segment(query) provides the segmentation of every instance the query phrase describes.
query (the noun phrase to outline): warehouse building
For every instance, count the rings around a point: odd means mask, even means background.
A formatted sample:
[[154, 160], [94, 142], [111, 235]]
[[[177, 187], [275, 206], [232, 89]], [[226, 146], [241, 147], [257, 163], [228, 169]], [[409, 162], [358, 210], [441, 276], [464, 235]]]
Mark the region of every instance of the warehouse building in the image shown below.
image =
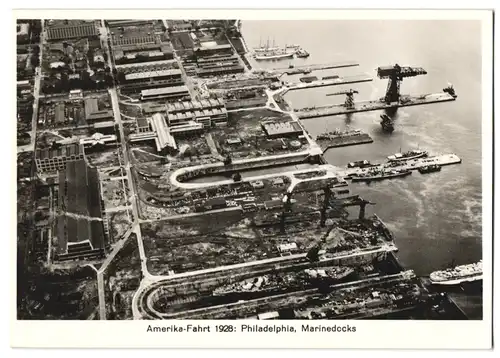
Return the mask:
[[215, 99], [208, 99], [199, 101], [179, 102], [166, 105], [167, 117], [169, 126], [173, 127], [184, 124], [191, 121], [201, 123], [206, 127], [211, 127], [212, 124], [219, 125], [227, 124], [228, 116], [224, 102], [220, 97]]
[[132, 142], [137, 142], [154, 141], [158, 153], [166, 154], [168, 153], [177, 151], [177, 146], [175, 139], [172, 135], [163, 115], [158, 112], [151, 117], [147, 119], [148, 124], [147, 127], [143, 120], [137, 122], [137, 132], [130, 135], [128, 139]]
[[232, 55], [234, 52], [232, 46], [229, 44], [225, 44], [223, 45], [207, 46], [203, 46], [203, 45], [194, 49], [195, 56], [198, 58], [216, 55]]
[[266, 134], [270, 138], [291, 137], [295, 137], [303, 134], [303, 130], [299, 123], [293, 121], [288, 122], [281, 122], [283, 123], [270, 122], [262, 123], [261, 125]]
[[60, 261], [95, 258], [104, 256], [105, 249], [107, 245], [106, 235], [107, 231], [107, 221], [103, 216], [104, 209], [99, 186], [99, 175], [97, 169], [89, 167], [84, 159], [68, 162], [66, 169], [59, 172], [59, 178], [58, 203], [61, 214], [57, 217], [56, 226], [55, 260]]
[[68, 145], [65, 145], [58, 148], [37, 149], [35, 159], [37, 171], [43, 173], [64, 170], [66, 167], [67, 163], [82, 160], [84, 159], [84, 152], [83, 147], [79, 144], [72, 144]]
[[179, 83], [179, 80], [182, 81], [182, 73], [180, 69], [173, 69], [169, 70], [147, 71], [142, 72], [130, 73], [125, 75], [125, 80], [127, 84], [131, 83], [144, 82], [163, 80], [164, 81], [171, 81], [173, 85]]
[[89, 98], [85, 100], [85, 113], [86, 121], [91, 124], [96, 122], [107, 121], [114, 118], [114, 115], [112, 109], [99, 109], [99, 104], [97, 98]]
[[49, 27], [47, 31], [48, 37], [48, 41], [56, 41], [73, 39], [86, 37], [89, 38], [98, 36], [98, 32], [95, 23], [84, 23], [79, 25], [60, 25]]
[[181, 70], [177, 69], [163, 69], [161, 70], [146, 71], [122, 74], [123, 78], [122, 89], [128, 92], [132, 92], [137, 93], [144, 89], [148, 89], [175, 86], [180, 86], [184, 84]]
[[178, 86], [158, 88], [146, 89], [141, 91], [141, 101], [146, 101], [162, 99], [171, 100], [189, 100], [191, 97], [189, 92], [188, 87], [183, 85], [184, 86]]

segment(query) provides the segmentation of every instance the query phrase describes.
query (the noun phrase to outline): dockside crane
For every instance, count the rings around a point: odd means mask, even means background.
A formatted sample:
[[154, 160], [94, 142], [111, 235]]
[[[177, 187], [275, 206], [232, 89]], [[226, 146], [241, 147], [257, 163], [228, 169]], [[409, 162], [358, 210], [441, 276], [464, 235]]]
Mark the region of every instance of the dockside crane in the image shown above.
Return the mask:
[[358, 94], [359, 92], [356, 90], [351, 89], [347, 91], [342, 91], [331, 93], [326, 94], [326, 96], [346, 95], [345, 106], [347, 108], [353, 108], [354, 106], [354, 94]]
[[399, 102], [400, 96], [400, 83], [404, 78], [413, 77], [421, 75], [426, 75], [427, 71], [420, 67], [410, 67], [408, 66], [402, 67], [397, 64], [393, 66], [378, 67], [377, 72], [377, 76], [381, 79], [387, 79], [389, 80], [384, 101], [387, 103]]

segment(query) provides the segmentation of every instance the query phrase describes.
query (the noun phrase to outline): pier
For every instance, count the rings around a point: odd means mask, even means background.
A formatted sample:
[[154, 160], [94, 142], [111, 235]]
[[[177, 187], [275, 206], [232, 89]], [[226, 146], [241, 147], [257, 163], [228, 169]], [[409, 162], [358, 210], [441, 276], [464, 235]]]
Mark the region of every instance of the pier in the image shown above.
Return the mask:
[[[452, 101], [453, 101], [457, 98], [443, 91], [442, 93], [437, 93], [418, 96], [401, 96], [400, 102], [395, 102], [387, 103], [382, 100], [358, 102], [360, 103], [354, 103], [352, 107], [348, 107], [344, 104], [339, 104], [319, 107], [294, 110], [299, 119], [305, 119], [354, 113], [388, 109], [395, 109], [401, 107], [413, 106]], [[354, 82], [344, 82], [347, 83], [356, 83]], [[365, 81], [356, 81], [360, 83]]]
[[357, 145], [372, 143], [373, 141], [369, 134], [365, 133], [356, 133], [358, 134], [346, 135], [343, 136], [341, 135], [328, 139], [320, 139], [316, 138], [316, 142], [320, 147], [324, 153], [329, 149], [340, 147], [350, 146]]
[[359, 66], [359, 63], [352, 61], [347, 61], [343, 62], [340, 62], [324, 64], [317, 64], [307, 65], [295, 66], [291, 68], [289, 67], [274, 68], [271, 70], [281, 72], [284, 74], [291, 75], [305, 73], [309, 73], [314, 71], [332, 69], [342, 68], [353, 67]]
[[286, 85], [288, 91], [304, 89], [331, 86], [349, 84], [365, 82], [369, 82], [374, 79], [367, 75], [355, 75], [353, 76], [349, 76], [326, 80], [321, 80], [313, 81], [308, 83], [304, 83], [290, 84]]

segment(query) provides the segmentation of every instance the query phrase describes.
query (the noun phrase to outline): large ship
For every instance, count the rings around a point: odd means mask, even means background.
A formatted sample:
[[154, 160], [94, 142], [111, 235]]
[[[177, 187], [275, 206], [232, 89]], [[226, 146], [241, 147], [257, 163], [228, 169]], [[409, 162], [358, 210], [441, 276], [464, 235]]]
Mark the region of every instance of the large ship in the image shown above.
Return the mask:
[[407, 176], [413, 173], [409, 170], [380, 170], [374, 169], [376, 170], [370, 170], [367, 172], [359, 174], [355, 174], [350, 177], [353, 182], [367, 181], [367, 182], [371, 181], [375, 181], [394, 178]]
[[268, 51], [262, 52], [255, 54], [255, 59], [258, 60], [273, 60], [288, 59], [293, 58], [294, 54], [293, 52], [289, 52], [282, 50], [275, 50], [273, 51]]
[[482, 268], [483, 270], [482, 260], [477, 263], [470, 264], [457, 266], [454, 268], [447, 269], [445, 270], [432, 272], [429, 277], [432, 284], [443, 285], [451, 285], [460, 284], [464, 282], [471, 282], [475, 281], [482, 280]]
[[237, 282], [219, 287], [213, 291], [213, 295], [216, 296], [239, 293], [265, 293], [283, 291], [304, 288], [308, 286], [312, 286], [316, 283], [329, 282], [333, 283], [342, 279], [353, 273], [355, 270], [349, 267], [334, 266], [323, 268], [307, 269], [297, 272], [293, 272], [273, 274], [269, 274]]
[[405, 161], [420, 158], [426, 157], [428, 156], [428, 152], [427, 151], [419, 150], [412, 150], [402, 153], [397, 153], [393, 155], [388, 156], [387, 159], [390, 161], [397, 161], [395, 162], [401, 161]]

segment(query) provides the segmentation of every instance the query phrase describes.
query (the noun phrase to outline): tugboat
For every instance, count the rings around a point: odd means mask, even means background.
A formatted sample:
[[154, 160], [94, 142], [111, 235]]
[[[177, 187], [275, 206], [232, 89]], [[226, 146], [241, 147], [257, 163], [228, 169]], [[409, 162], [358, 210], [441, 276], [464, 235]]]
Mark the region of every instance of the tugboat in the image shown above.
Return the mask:
[[436, 164], [431, 164], [433, 165], [429, 165], [422, 167], [418, 168], [418, 170], [421, 174], [425, 174], [435, 172], [437, 172], [441, 170], [441, 166]]
[[412, 150], [402, 153], [397, 153], [393, 155], [388, 156], [387, 159], [390, 161], [398, 162], [403, 161], [426, 157], [428, 156], [428, 152], [427, 151], [417, 150]]
[[301, 48], [297, 50], [296, 55], [299, 58], [306, 58], [310, 56], [310, 54], [305, 50]]
[[381, 180], [407, 176], [407, 175], [411, 175], [412, 172], [409, 170], [378, 170], [374, 169], [376, 170], [371, 170], [365, 173], [357, 174], [350, 177], [353, 182], [359, 182], [364, 181], [368, 182]]
[[382, 114], [380, 117], [382, 119], [380, 123], [382, 127], [382, 128], [385, 132], [392, 133], [394, 130], [394, 123], [392, 119], [386, 114]]
[[482, 260], [477, 263], [470, 264], [466, 265], [462, 265], [451, 268], [441, 271], [436, 271], [431, 273], [429, 277], [432, 284], [441, 285], [453, 285], [460, 284], [464, 282], [471, 282], [475, 281], [482, 280], [482, 272], [483, 264], [482, 266]]

